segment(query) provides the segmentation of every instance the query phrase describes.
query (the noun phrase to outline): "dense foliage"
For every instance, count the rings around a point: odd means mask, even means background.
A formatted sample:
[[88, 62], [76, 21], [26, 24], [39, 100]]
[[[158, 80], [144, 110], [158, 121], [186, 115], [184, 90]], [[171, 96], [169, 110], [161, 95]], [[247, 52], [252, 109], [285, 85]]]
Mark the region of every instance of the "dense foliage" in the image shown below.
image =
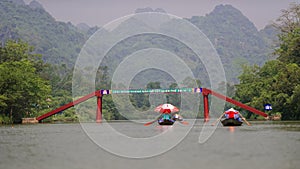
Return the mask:
[[239, 78], [241, 83], [237, 85], [236, 98], [241, 101], [259, 109], [263, 110], [263, 104], [269, 103], [273, 105], [272, 113], [277, 113], [282, 114], [282, 120], [299, 120], [300, 118], [299, 92], [300, 86], [300, 47], [300, 5], [293, 4], [289, 10], [284, 10], [283, 15], [278, 19], [279, 23], [275, 24], [277, 28], [280, 28], [281, 32], [279, 36], [280, 43], [280, 47], [275, 50], [275, 54], [279, 55], [277, 60], [268, 61], [263, 67], [253, 66], [244, 66], [243, 71]]
[[31, 54], [32, 48], [23, 42], [18, 42], [8, 41], [5, 46], [0, 48], [0, 103], [1, 107], [0, 112], [0, 124], [2, 119], [6, 119], [5, 122], [7, 122], [7, 117], [9, 117], [9, 121], [20, 121], [22, 116], [32, 116], [40, 110], [48, 106], [46, 101], [50, 94], [51, 88], [47, 81], [41, 77], [41, 72], [43, 68], [42, 62], [37, 58], [39, 56]]

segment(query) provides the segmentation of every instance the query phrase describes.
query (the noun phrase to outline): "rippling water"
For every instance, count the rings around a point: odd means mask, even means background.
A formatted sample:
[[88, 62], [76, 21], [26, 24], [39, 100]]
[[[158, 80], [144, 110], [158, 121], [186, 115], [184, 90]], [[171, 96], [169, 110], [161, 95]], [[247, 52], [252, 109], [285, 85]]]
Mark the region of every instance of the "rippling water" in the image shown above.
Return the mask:
[[[154, 169], [159, 168], [186, 169], [190, 168], [223, 169], [252, 169], [256, 168], [265, 169], [296, 169], [300, 168], [300, 122], [253, 122], [253, 126], [229, 127], [223, 127], [219, 124], [216, 130], [210, 138], [203, 144], [198, 144], [198, 139], [203, 125], [202, 122], [197, 122], [185, 139], [172, 149], [158, 156], [144, 159], [133, 159], [117, 156], [106, 151], [99, 147], [88, 137], [79, 124], [47, 124], [27, 125], [3, 126], [0, 127], [0, 169], [58, 169], [62, 168], [67, 169], [93, 169], [97, 168], [104, 169], [113, 168], [132, 169], [139, 168]], [[111, 123], [112, 126], [121, 132], [134, 137], [145, 137], [154, 135], [169, 129], [165, 129], [154, 125], [146, 127], [140, 124], [124, 122], [122, 123]], [[171, 132], [177, 132], [174, 128]]]

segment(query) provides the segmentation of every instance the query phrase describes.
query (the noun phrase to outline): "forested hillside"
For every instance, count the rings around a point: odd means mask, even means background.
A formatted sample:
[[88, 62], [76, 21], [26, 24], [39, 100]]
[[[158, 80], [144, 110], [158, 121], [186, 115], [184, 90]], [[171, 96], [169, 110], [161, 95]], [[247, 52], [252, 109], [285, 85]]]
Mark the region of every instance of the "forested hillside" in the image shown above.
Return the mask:
[[[261, 66], [268, 60], [268, 56], [271, 55], [270, 46], [276, 38], [276, 31], [262, 31], [263, 33], [259, 32], [252, 22], [246, 17], [237, 9], [229, 5], [220, 5], [215, 7], [213, 11], [205, 16], [195, 16], [189, 19], [188, 20], [197, 26], [201, 30], [205, 33], [214, 45], [218, 52], [220, 56], [226, 72], [228, 80], [236, 82], [236, 78], [241, 72], [241, 65], [246, 64], [251, 65], [256, 64]], [[272, 29], [270, 26], [265, 29]]]
[[9, 39], [21, 39], [27, 42], [31, 45], [35, 47], [34, 53], [38, 53], [43, 55], [43, 60], [49, 63], [54, 64], [59, 64], [63, 63], [71, 67], [72, 67], [82, 46], [88, 38], [88, 35], [81, 31], [76, 27], [70, 23], [59, 22], [54, 19], [49, 13], [45, 11], [39, 3], [35, 1], [31, 2], [29, 5], [25, 5], [22, 1], [18, 1], [19, 3], [14, 2], [10, 0], [1, 0], [0, 3], [0, 40], [2, 45]]
[[[84, 24], [81, 24], [76, 27], [70, 23], [58, 22], [48, 13], [43, 8], [38, 2], [34, 1], [27, 5], [20, 0], [12, 2], [12, 0], [4, 0], [0, 2], [0, 39], [3, 45], [7, 39], [22, 39], [35, 47], [35, 52], [41, 54], [46, 62], [59, 65], [64, 64], [71, 68], [76, 60], [77, 56], [80, 51], [82, 46], [91, 34], [97, 30], [97, 27], [91, 28]], [[276, 39], [276, 32], [271, 27], [267, 27], [265, 32], [263, 29], [260, 33], [252, 23], [237, 9], [229, 5], [219, 5], [210, 13], [205, 16], [194, 16], [188, 20], [204, 32], [215, 46], [220, 56], [225, 68], [228, 81], [237, 83], [237, 75], [241, 72], [241, 65], [245, 63], [250, 65], [255, 64], [262, 65], [268, 58], [272, 52], [269, 47], [273, 45], [273, 39]], [[143, 12], [147, 11], [158, 12], [166, 12], [162, 9], [140, 8], [135, 12]], [[111, 56], [113, 60], [118, 54]]]

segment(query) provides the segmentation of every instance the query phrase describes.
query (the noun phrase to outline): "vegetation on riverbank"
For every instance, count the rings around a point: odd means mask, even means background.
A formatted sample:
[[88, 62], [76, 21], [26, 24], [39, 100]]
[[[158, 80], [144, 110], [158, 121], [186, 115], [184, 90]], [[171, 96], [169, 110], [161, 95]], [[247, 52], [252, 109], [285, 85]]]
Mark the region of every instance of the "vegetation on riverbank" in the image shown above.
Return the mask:
[[[276, 48], [274, 54], [278, 56], [278, 58], [267, 62], [261, 67], [256, 65], [252, 66], [243, 66], [243, 73], [239, 76], [240, 84], [236, 85], [236, 89], [235, 98], [240, 101], [263, 111], [263, 106], [268, 103], [273, 105], [272, 114], [278, 113], [282, 115], [282, 120], [300, 120], [300, 107], [299, 103], [300, 93], [300, 5], [294, 4], [288, 10], [284, 10], [282, 16], [278, 18], [278, 22], [274, 25], [282, 32], [279, 36], [280, 44], [279, 48]], [[249, 113], [248, 117], [250, 117]]]

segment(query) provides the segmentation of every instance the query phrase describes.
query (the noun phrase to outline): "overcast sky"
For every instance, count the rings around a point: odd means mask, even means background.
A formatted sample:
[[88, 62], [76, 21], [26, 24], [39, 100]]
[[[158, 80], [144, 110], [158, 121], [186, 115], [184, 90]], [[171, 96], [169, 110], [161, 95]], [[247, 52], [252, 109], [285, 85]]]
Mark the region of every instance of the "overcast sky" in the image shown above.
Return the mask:
[[[300, 3], [300, 0], [35, 0], [40, 2], [49, 13], [58, 20], [66, 22], [70, 21], [74, 24], [85, 23], [91, 26], [102, 26], [120, 17], [134, 13], [135, 9], [147, 7], [156, 8], [162, 8], [169, 13], [181, 17], [189, 18], [192, 16], [203, 16], [213, 10], [216, 5], [221, 4], [230, 4], [241, 11], [246, 16], [255, 24], [258, 29], [262, 29], [265, 26], [278, 18], [281, 13], [281, 9], [288, 9], [290, 2], [295, 2]], [[32, 0], [23, 0], [28, 3]]]

